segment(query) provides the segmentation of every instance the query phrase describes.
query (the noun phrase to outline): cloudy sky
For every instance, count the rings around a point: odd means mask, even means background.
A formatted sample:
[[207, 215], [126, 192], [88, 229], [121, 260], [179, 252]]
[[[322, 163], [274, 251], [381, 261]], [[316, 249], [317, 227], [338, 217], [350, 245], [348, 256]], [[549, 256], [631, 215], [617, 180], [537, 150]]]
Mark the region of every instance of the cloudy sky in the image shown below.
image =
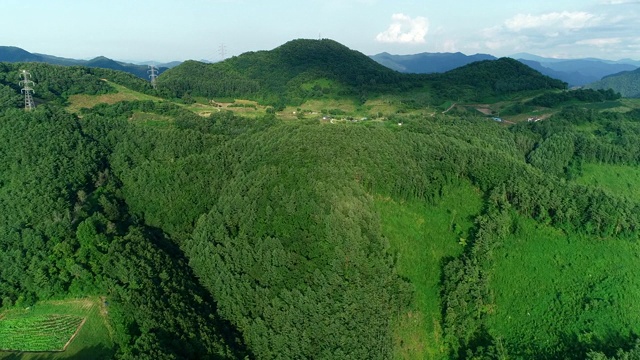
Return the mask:
[[0, 45], [21, 47], [29, 51], [65, 57], [86, 59], [101, 55], [121, 60], [155, 60], [164, 61], [194, 59], [220, 60], [222, 45], [226, 57], [249, 51], [268, 50], [296, 38], [331, 38], [368, 55], [385, 51], [394, 54], [410, 54], [422, 52], [462, 52], [467, 54], [486, 53], [502, 57], [524, 52], [550, 57], [566, 58], [595, 57], [614, 60], [625, 58], [640, 60], [640, 0], [556, 0], [552, 1], [528, 0], [509, 1], [447, 0], [195, 0], [2, 0], [0, 7], [3, 14], [0, 24]]

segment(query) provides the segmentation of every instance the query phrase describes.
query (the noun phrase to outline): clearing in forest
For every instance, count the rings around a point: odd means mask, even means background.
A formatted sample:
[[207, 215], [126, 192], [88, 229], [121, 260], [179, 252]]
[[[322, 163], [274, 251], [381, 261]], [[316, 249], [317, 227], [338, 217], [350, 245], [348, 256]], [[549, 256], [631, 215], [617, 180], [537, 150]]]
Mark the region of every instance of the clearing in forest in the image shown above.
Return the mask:
[[137, 92], [126, 87], [112, 82], [107, 81], [109, 85], [116, 89], [116, 93], [96, 95], [87, 95], [85, 94], [71, 95], [68, 100], [70, 105], [66, 108], [71, 112], [78, 112], [83, 108], [92, 108], [99, 104], [105, 103], [106, 104], [113, 104], [124, 101], [142, 101], [146, 100], [159, 101], [163, 101], [163, 99]]
[[587, 163], [582, 166], [582, 175], [576, 179], [576, 182], [586, 185], [590, 185], [603, 188], [619, 196], [624, 196], [640, 203], [640, 168], [636, 166], [624, 165]]
[[379, 197], [375, 201], [376, 207], [380, 214], [383, 235], [388, 238], [392, 251], [397, 254], [397, 263], [398, 273], [409, 280], [415, 289], [413, 300], [406, 313], [399, 314], [395, 324], [394, 337], [395, 359], [447, 359], [448, 351], [445, 345], [442, 327], [440, 298], [441, 264], [445, 258], [459, 256], [462, 252], [474, 219], [481, 211], [483, 202], [480, 191], [468, 183], [464, 182], [460, 184], [448, 186], [442, 191], [444, 195], [432, 204], [417, 200], [403, 201]]

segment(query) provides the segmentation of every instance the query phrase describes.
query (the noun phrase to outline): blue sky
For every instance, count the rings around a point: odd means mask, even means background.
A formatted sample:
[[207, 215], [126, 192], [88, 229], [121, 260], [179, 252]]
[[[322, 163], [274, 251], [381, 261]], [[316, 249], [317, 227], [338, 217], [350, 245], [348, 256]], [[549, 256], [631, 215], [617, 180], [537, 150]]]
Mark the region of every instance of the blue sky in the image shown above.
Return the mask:
[[0, 45], [21, 47], [29, 51], [65, 57], [86, 59], [101, 55], [121, 60], [155, 60], [164, 61], [194, 59], [220, 60], [220, 46], [224, 44], [226, 57], [249, 51], [268, 50], [296, 38], [331, 38], [368, 55], [385, 51], [394, 54], [460, 51], [467, 54], [484, 53], [501, 56], [527, 52], [543, 56], [564, 58], [595, 57], [610, 59], [630, 58], [640, 60], [640, 0], [557, 0], [551, 1], [529, 0], [507, 1], [449, 0], [323, 0], [100, 0], [1, 0], [3, 18], [0, 24]]

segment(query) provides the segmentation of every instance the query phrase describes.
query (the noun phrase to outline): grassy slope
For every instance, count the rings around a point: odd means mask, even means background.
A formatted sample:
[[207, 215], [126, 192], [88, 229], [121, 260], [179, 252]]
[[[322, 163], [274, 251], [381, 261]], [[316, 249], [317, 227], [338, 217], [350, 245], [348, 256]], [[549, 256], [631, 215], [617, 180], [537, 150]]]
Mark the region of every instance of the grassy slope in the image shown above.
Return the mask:
[[442, 341], [440, 292], [441, 262], [444, 257], [459, 256], [463, 248], [459, 238], [465, 238], [468, 231], [472, 226], [472, 219], [481, 211], [482, 199], [478, 191], [469, 184], [449, 188], [438, 204], [428, 205], [417, 201], [397, 202], [388, 198], [378, 198], [375, 203], [381, 215], [382, 233], [389, 239], [392, 251], [398, 254], [398, 270], [400, 275], [406, 277], [413, 285], [415, 289], [414, 299], [408, 313], [398, 315], [396, 329], [396, 359], [445, 359], [446, 351]]
[[587, 185], [591, 185], [601, 187], [621, 196], [626, 196], [635, 201], [640, 202], [640, 168], [634, 166], [599, 164], [583, 164], [583, 175], [575, 181], [579, 183]]
[[98, 298], [75, 299], [60, 301], [50, 301], [40, 302], [26, 310], [22, 309], [12, 309], [5, 312], [1, 315], [9, 317], [15, 314], [22, 314], [29, 313], [35, 316], [50, 314], [67, 314], [85, 317], [86, 321], [74, 339], [64, 352], [30, 353], [0, 352], [0, 359], [31, 359], [46, 360], [78, 358], [97, 359], [109, 355], [113, 347], [112, 332], [106, 318], [108, 308], [104, 306], [104, 302]]
[[624, 345], [624, 337], [640, 332], [640, 282], [636, 270], [640, 265], [640, 244], [618, 239], [597, 239], [585, 236], [567, 235], [548, 226], [537, 224], [532, 220], [518, 217], [516, 221], [518, 231], [507, 239], [495, 252], [489, 284], [494, 300], [487, 322], [489, 332], [509, 349], [512, 354], [516, 351], [520, 356], [535, 357], [538, 351], [548, 354], [556, 353], [567, 347], [576, 350], [605, 346], [615, 347]]
[[134, 91], [124, 86], [111, 82], [108, 83], [117, 90], [118, 93], [98, 95], [73, 95], [69, 97], [69, 101], [70, 105], [66, 108], [71, 112], [77, 112], [83, 108], [91, 108], [101, 103], [114, 104], [118, 102], [125, 101], [143, 100], [162, 101], [162, 99], [149, 95]]

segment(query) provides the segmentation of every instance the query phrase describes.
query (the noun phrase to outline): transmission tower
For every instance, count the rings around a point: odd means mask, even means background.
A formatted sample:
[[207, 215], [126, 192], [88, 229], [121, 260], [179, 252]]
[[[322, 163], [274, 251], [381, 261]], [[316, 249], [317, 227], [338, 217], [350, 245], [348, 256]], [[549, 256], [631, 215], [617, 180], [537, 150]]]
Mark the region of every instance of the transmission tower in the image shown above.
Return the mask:
[[158, 74], [158, 69], [157, 67], [153, 65], [149, 65], [149, 69], [148, 71], [151, 84], [154, 89], [158, 88], [157, 87], [157, 81], [156, 81]]
[[23, 87], [21, 90], [25, 97], [25, 110], [28, 111], [35, 109], [36, 106], [32, 94], [35, 92], [32, 87], [35, 83], [31, 79], [31, 74], [26, 70], [21, 70], [22, 80], [18, 83]]
[[223, 44], [222, 43], [219, 47], [219, 53], [222, 60], [225, 60], [226, 56], [226, 46]]

